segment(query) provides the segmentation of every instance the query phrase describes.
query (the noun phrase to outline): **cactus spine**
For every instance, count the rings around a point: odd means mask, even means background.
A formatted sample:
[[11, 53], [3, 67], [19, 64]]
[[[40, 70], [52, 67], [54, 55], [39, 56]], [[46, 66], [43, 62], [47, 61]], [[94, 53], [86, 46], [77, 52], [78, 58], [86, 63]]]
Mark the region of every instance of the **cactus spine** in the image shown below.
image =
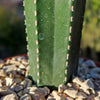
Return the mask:
[[[62, 83], [65, 83], [70, 80], [73, 74], [77, 74], [72, 69], [77, 70], [78, 63], [79, 47], [81, 35], [82, 24], [83, 18], [80, 17], [84, 15], [85, 1], [85, 0], [38, 0], [24, 0], [25, 14], [25, 19], [27, 38], [28, 44], [27, 49], [28, 47], [30, 70], [30, 74], [33, 78], [33, 79], [37, 84], [38, 86], [43, 85], [53, 85], [57, 86]], [[78, 18], [80, 19], [78, 22], [77, 15], [78, 13]], [[77, 7], [79, 6], [80, 8]], [[74, 51], [75, 49], [75, 53]]]

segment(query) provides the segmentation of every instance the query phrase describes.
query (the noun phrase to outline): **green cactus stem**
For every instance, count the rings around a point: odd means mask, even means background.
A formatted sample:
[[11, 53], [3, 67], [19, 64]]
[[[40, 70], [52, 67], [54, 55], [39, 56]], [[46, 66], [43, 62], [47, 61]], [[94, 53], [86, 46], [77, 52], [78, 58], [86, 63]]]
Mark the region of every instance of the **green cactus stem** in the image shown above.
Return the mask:
[[[29, 61], [30, 67], [30, 74], [33, 78], [33, 79], [37, 84], [39, 86], [46, 85], [53, 86], [51, 85], [57, 86], [60, 84], [65, 83], [71, 79], [72, 75], [76, 74], [78, 63], [79, 51], [81, 35], [82, 25], [84, 12], [85, 6], [85, 0], [38, 0], [24, 0], [25, 14], [25, 19], [27, 38], [28, 44], [27, 48], [28, 48]], [[75, 73], [74, 71], [75, 69]]]

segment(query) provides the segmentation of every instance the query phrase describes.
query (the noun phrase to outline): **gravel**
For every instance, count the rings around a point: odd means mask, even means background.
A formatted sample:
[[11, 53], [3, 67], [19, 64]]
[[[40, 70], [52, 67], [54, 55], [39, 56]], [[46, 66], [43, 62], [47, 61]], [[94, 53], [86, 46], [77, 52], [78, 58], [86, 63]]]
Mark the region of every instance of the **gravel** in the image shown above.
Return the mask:
[[100, 100], [100, 67], [97, 66], [92, 60], [88, 60], [86, 61], [82, 58], [80, 58], [79, 63], [78, 71], [78, 75], [77, 77], [73, 77], [72, 83], [68, 83], [67, 85], [60, 84], [58, 88], [58, 92], [57, 90], [53, 90], [51, 93], [50, 90], [48, 87], [41, 87], [43, 88], [38, 87], [37, 88], [35, 84], [32, 84], [32, 82], [28, 77], [29, 73], [29, 69], [28, 58], [26, 57], [21, 56], [19, 57], [13, 57], [10, 59], [8, 59], [4, 62], [3, 60], [0, 60], [0, 100]]

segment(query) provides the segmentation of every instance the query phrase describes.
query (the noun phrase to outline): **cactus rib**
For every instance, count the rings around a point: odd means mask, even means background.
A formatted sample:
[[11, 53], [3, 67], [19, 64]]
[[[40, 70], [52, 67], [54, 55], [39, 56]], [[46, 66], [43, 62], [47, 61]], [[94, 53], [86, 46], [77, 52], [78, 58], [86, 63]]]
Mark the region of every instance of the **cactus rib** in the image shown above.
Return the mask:
[[70, 21], [69, 34], [68, 39], [67, 52], [66, 56], [67, 60], [66, 58], [66, 63], [65, 76], [65, 83], [66, 83], [68, 79], [67, 80], [68, 67], [69, 54], [70, 50], [71, 37], [72, 31], [72, 27], [73, 19], [74, 7], [74, 0], [73, 0], [71, 4], [71, 10], [70, 17]]

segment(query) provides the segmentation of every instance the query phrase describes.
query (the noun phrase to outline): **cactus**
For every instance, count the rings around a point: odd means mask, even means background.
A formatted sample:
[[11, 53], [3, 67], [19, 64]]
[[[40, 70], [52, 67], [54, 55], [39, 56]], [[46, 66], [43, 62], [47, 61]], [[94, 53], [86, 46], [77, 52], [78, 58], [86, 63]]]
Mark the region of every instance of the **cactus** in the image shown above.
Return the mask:
[[25, 17], [25, 21], [27, 37], [28, 44], [27, 46], [29, 59], [30, 69], [30, 74], [35, 82], [36, 82], [38, 86], [46, 85], [53, 86], [58, 86], [59, 84], [66, 83], [66, 82], [71, 80], [72, 76], [77, 74], [77, 69], [79, 56], [79, 52], [81, 35], [82, 26], [84, 13], [85, 7], [85, 0], [24, 0], [24, 4], [25, 12], [24, 11]]

